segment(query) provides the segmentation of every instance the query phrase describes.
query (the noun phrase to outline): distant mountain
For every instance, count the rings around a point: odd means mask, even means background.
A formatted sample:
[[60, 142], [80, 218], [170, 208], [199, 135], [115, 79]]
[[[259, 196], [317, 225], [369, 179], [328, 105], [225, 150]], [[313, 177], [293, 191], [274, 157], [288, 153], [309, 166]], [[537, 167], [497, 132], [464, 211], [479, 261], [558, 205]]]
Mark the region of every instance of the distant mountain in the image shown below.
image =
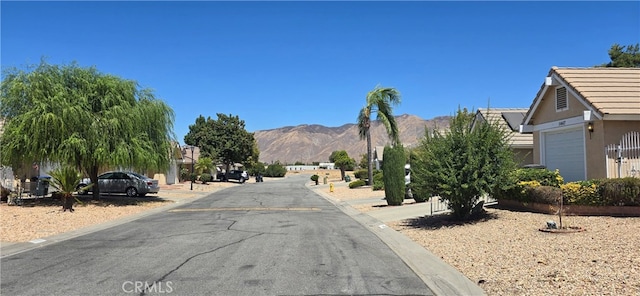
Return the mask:
[[[327, 162], [331, 152], [338, 150], [346, 150], [349, 156], [360, 162], [361, 154], [366, 154], [366, 140], [360, 140], [358, 133], [358, 128], [356, 124], [346, 124], [339, 127], [327, 127], [315, 124], [305, 125], [289, 126], [275, 129], [256, 131], [255, 136], [260, 152], [260, 161], [267, 163], [278, 161], [285, 164], [292, 164], [298, 161], [306, 163], [319, 162]], [[429, 120], [425, 120], [417, 116], [405, 114], [396, 117], [400, 133], [400, 139], [405, 147], [415, 146], [423, 138], [426, 128], [432, 129], [436, 128], [441, 129], [448, 128], [450, 116], [441, 116]], [[371, 130], [372, 146], [383, 146], [390, 143], [384, 126], [379, 121], [373, 121]]]

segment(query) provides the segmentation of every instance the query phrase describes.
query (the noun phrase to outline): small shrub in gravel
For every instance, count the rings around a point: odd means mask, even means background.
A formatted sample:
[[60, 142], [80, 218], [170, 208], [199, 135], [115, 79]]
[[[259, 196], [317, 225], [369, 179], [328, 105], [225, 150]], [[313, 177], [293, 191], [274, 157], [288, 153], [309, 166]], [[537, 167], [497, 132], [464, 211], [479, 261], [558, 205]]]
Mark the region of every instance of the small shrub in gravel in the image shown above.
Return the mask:
[[212, 177], [211, 174], [205, 173], [204, 173], [200, 175], [200, 179], [203, 184], [208, 184], [206, 183], [212, 181]]
[[362, 169], [354, 172], [354, 177], [358, 179], [363, 180], [367, 179], [368, 171], [366, 169]]
[[356, 180], [349, 183], [349, 188], [353, 189], [354, 188], [360, 187], [365, 185], [367, 183], [363, 180]]

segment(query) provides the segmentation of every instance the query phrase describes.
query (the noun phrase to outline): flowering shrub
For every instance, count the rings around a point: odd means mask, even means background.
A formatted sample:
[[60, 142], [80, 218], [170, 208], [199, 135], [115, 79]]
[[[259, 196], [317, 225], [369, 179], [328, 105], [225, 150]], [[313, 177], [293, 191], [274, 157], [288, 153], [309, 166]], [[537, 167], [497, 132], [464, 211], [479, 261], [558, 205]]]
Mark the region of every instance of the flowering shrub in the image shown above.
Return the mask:
[[554, 187], [559, 188], [565, 182], [558, 170], [553, 171], [545, 169], [522, 168], [513, 171], [509, 177], [510, 181], [506, 184], [503, 184], [493, 192], [493, 196], [498, 199], [507, 199], [525, 202], [532, 202], [537, 199], [546, 200], [550, 199], [550, 197], [537, 197], [538, 193], [539, 193], [546, 196], [549, 189], [544, 189], [537, 193], [533, 192], [532, 191], [541, 186], [548, 187]]
[[593, 206], [598, 205], [604, 205], [604, 203], [598, 192], [597, 182], [591, 181], [582, 181], [580, 182], [572, 182], [565, 184], [561, 186], [562, 192], [564, 199], [564, 203], [570, 204], [581, 205], [589, 205]]

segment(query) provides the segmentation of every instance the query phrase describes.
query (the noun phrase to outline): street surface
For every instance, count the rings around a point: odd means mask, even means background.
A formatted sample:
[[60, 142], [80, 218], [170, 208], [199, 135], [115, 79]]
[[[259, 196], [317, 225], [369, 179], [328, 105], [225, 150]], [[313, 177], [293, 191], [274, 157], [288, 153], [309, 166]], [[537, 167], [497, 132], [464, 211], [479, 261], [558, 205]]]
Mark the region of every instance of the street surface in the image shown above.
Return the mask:
[[186, 205], [93, 233], [10, 256], [1, 259], [0, 294], [5, 295], [429, 295], [433, 294], [419, 277], [386, 245], [374, 234], [330, 203], [304, 186], [309, 176], [293, 176], [285, 179], [261, 183], [248, 183], [213, 193]]

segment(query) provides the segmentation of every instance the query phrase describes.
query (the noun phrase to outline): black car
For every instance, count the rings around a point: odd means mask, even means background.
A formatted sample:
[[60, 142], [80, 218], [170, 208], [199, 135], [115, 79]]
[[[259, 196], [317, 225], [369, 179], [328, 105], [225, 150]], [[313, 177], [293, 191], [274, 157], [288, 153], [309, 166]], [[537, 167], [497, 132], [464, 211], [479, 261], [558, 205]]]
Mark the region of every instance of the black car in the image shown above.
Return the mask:
[[223, 181], [235, 180], [240, 181], [238, 182], [243, 183], [248, 179], [248, 175], [246, 171], [238, 170], [231, 170], [227, 173], [219, 172], [217, 178], [221, 181], [225, 182]]

